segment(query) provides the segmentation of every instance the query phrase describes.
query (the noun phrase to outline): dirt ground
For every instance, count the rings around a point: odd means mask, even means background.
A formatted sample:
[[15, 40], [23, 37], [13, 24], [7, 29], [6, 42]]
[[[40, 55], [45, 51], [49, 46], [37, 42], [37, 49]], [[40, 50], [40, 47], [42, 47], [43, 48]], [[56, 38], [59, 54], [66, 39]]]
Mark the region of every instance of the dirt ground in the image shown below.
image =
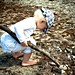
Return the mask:
[[[43, 32], [36, 30], [32, 36], [34, 37], [37, 42], [37, 47], [42, 50], [44, 50], [49, 53], [51, 58], [52, 58], [58, 63], [61, 65], [65, 65], [66, 66], [67, 64], [67, 69], [66, 69], [64, 74], [63, 75], [75, 75], [75, 57], [74, 59], [75, 53], [75, 38], [74, 40], [75, 36], [75, 24], [72, 18], [72, 17], [68, 11], [68, 13], [63, 10], [57, 10], [59, 11], [54, 11], [55, 18], [55, 22], [51, 28], [51, 29], [48, 30], [47, 34], [43, 34]], [[50, 60], [42, 54], [41, 53], [34, 50], [33, 49], [33, 53], [31, 59], [39, 59], [40, 61], [40, 63], [36, 65], [27, 67], [22, 67], [20, 64], [22, 59], [23, 59], [22, 57], [17, 60], [14, 59], [11, 54], [7, 54], [3, 53], [2, 49], [0, 47], [0, 75], [62, 75], [61, 71], [61, 69], [60, 69]], [[0, 24], [4, 24], [8, 25], [8, 26], [17, 22], [28, 17], [33, 15], [33, 12], [39, 7], [35, 6], [28, 5], [24, 6], [19, 4], [7, 4], [1, 3], [0, 6]], [[0, 36], [2, 32], [0, 29]]]

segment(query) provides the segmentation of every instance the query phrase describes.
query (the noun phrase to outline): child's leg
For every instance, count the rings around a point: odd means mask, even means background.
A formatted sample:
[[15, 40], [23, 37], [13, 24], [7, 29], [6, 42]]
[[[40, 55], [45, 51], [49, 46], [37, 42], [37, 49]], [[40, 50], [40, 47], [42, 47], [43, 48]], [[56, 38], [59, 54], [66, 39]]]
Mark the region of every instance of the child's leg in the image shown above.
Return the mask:
[[31, 57], [31, 53], [24, 53], [23, 59], [22, 63], [27, 63], [28, 62], [30, 57]]
[[35, 60], [29, 61], [29, 59], [31, 55], [31, 53], [24, 53], [22, 64], [22, 66], [25, 66], [23, 67], [32, 65], [37, 64], [37, 61]]
[[24, 53], [22, 52], [11, 52], [14, 58], [17, 59], [19, 57], [24, 55]]
[[24, 49], [24, 54], [22, 64], [22, 66], [28, 66], [33, 65], [37, 63], [38, 62], [34, 60], [30, 61], [29, 60], [31, 56], [32, 52], [32, 49], [30, 47], [26, 47], [25, 51]]

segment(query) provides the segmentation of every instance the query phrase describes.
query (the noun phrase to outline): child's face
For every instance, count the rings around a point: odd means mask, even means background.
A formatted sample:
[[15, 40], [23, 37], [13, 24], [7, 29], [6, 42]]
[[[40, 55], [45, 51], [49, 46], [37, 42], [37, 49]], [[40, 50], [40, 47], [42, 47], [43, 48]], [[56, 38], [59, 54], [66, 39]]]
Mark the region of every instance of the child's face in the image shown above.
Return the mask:
[[47, 24], [45, 19], [41, 18], [37, 21], [37, 29], [38, 29], [42, 30], [47, 28]]

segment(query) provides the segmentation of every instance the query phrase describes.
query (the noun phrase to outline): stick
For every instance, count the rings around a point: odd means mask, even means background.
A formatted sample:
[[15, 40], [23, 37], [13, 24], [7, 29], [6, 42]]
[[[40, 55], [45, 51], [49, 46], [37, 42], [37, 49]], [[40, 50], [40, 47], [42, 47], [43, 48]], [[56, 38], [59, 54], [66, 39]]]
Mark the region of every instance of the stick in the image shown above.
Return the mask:
[[[59, 67], [59, 65], [56, 61], [51, 58], [49, 53], [41, 50], [37, 48], [38, 47], [34, 45], [30, 42], [28, 42], [28, 46], [37, 51], [38, 51], [47, 57], [56, 64], [57, 67]], [[9, 28], [3, 25], [0, 25], [0, 29], [5, 31], [11, 35], [19, 44], [20, 42], [16, 36], [16, 34], [12, 32]]]
[[41, 53], [50, 59], [51, 61], [55, 63], [58, 68], [60, 66], [56, 61], [51, 58], [49, 53], [46, 51], [38, 49], [37, 46], [33, 45], [29, 40], [28, 45], [28, 46], [37, 51]]
[[15, 33], [14, 33], [5, 25], [1, 25], [0, 23], [0, 29], [3, 30], [8, 33], [19, 43], [20, 43], [20, 42], [16, 36]]

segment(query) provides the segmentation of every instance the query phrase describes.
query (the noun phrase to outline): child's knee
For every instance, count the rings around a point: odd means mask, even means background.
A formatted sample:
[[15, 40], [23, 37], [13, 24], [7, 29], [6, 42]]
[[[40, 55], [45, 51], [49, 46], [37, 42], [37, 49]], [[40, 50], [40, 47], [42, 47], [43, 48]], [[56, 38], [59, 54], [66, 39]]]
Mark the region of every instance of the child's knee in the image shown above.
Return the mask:
[[22, 52], [27, 53], [32, 53], [32, 49], [29, 47], [28, 47]]

